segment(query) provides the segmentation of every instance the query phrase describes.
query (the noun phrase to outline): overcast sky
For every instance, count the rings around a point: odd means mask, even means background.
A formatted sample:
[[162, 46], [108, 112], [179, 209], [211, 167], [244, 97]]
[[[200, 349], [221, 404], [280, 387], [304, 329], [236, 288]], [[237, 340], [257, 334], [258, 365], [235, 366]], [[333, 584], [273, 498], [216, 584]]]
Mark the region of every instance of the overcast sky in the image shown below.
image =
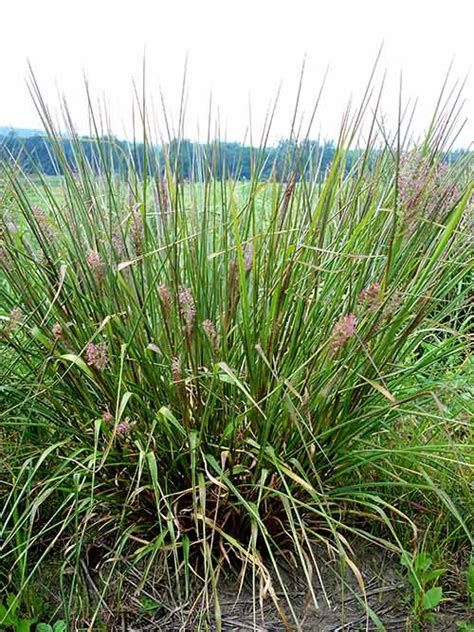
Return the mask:
[[[219, 110], [221, 134], [231, 140], [243, 140], [249, 123], [249, 99], [252, 107], [252, 127], [256, 138], [267, 107], [282, 81], [282, 92], [272, 138], [287, 137], [303, 57], [308, 56], [301, 111], [309, 113], [328, 65], [329, 72], [319, 113], [316, 117], [313, 136], [335, 137], [343, 111], [351, 95], [356, 100], [361, 95], [380, 45], [384, 42], [377, 80], [387, 71], [383, 108], [389, 121], [397, 111], [399, 74], [402, 70], [404, 98], [419, 98], [416, 132], [421, 133], [428, 120], [450, 61], [454, 58], [453, 79], [465, 79], [474, 59], [474, 0], [285, 0], [93, 0], [19, 0], [2, 2], [0, 13], [2, 27], [0, 37], [1, 80], [0, 125], [35, 127], [41, 126], [26, 87], [27, 59], [31, 61], [48, 102], [55, 104], [57, 89], [65, 94], [80, 132], [88, 131], [82, 73], [87, 73], [94, 95], [107, 100], [114, 131], [119, 135], [130, 128], [133, 78], [140, 82], [142, 59], [146, 51], [149, 89], [156, 99], [161, 86], [169, 109], [176, 119], [185, 57], [188, 53], [188, 73], [186, 135], [204, 138], [210, 92], [213, 96], [214, 114]], [[471, 72], [464, 94], [466, 100], [465, 115], [474, 120], [474, 79]], [[474, 139], [474, 121], [470, 120], [457, 144], [467, 145]], [[157, 106], [157, 125], [164, 126], [161, 111]]]

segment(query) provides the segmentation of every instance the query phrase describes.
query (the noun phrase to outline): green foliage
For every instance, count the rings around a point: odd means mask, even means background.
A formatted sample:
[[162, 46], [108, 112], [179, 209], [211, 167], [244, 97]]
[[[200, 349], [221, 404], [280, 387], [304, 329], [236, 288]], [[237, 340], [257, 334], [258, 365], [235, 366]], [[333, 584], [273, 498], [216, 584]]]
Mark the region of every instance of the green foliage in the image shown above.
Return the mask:
[[470, 600], [474, 606], [474, 556], [471, 557], [466, 573], [466, 577], [467, 593]]
[[12, 629], [16, 632], [30, 632], [35, 621], [34, 619], [24, 619], [19, 613], [20, 602], [17, 596], [9, 592], [6, 597], [5, 603], [0, 602], [0, 630]]
[[401, 563], [407, 570], [407, 577], [412, 588], [414, 601], [413, 608], [415, 619], [432, 623], [434, 620], [434, 616], [432, 612], [441, 602], [443, 597], [443, 590], [441, 586], [434, 586], [446, 571], [446, 569], [433, 569], [433, 560], [427, 553], [420, 551], [412, 558], [406, 553], [402, 554]]
[[39, 623], [36, 627], [36, 632], [66, 632], [67, 626], [65, 622], [61, 620], [58, 620], [52, 625], [45, 623]]
[[[413, 503], [448, 514], [465, 541], [472, 539], [471, 518], [460, 512], [451, 492], [468, 487], [472, 476], [472, 436], [462, 441], [450, 436], [455, 415], [468, 413], [470, 402], [452, 389], [447, 406], [441, 401], [454, 360], [468, 364], [472, 338], [470, 303], [472, 268], [470, 233], [473, 183], [467, 163], [446, 167], [439, 154], [449, 142], [445, 125], [436, 126], [416, 152], [403, 145], [409, 132], [399, 129], [394, 139], [370, 137], [365, 149], [349, 153], [369, 104], [365, 99], [351, 126], [344, 126], [327, 174], [300, 152], [305, 143], [286, 143], [277, 177], [266, 177], [268, 166], [265, 142], [253, 151], [249, 182], [241, 182], [233, 172], [221, 171], [206, 150], [191, 154], [194, 170], [189, 181], [183, 156], [191, 150], [186, 140], [171, 138], [160, 155], [147, 140], [150, 123], [144, 114], [144, 143], [123, 154], [124, 170], [116, 172], [110, 138], [92, 137], [93, 157], [71, 128], [67, 148], [32, 83], [47, 132], [48, 149], [63, 176], [54, 182], [41, 175], [31, 179], [9, 162], [4, 163], [2, 197], [0, 388], [0, 573], [7, 583], [13, 571], [22, 595], [55, 555], [64, 561], [58, 574], [65, 621], [84, 618], [94, 627], [107, 599], [124, 596], [121, 578], [131, 569], [142, 568], [141, 585], [160, 568], [179, 610], [199, 589], [203, 595], [202, 621], [220, 620], [218, 577], [235, 570], [253, 581], [256, 601], [267, 596], [287, 627], [300, 621], [280, 572], [283, 550], [304, 575], [312, 604], [318, 604], [311, 578], [319, 573], [313, 545], [322, 542], [365, 586], [352, 555], [351, 539], [358, 538], [399, 553], [420, 536], [411, 514]], [[419, 615], [427, 619], [443, 597], [430, 557], [420, 553], [413, 559], [403, 556]], [[104, 550], [96, 603], [81, 596], [92, 548]], [[98, 121], [92, 109], [89, 117], [98, 130]]]

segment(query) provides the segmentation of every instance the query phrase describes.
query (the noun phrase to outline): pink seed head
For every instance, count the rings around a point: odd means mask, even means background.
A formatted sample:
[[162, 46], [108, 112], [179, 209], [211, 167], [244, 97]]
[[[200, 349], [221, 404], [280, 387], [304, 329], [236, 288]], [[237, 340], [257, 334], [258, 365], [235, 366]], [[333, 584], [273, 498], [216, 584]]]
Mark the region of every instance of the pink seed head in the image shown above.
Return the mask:
[[52, 228], [48, 219], [40, 208], [40, 207], [35, 205], [32, 209], [34, 215], [36, 219], [40, 229], [44, 236], [51, 240], [55, 238], [55, 234]]
[[211, 345], [214, 350], [217, 350], [218, 346], [218, 337], [216, 329], [214, 324], [211, 320], [207, 319], [202, 324], [205, 333], [208, 338]]
[[187, 332], [189, 335], [192, 332], [196, 311], [194, 299], [190, 289], [186, 287], [182, 286], [178, 292], [178, 301], [180, 312], [186, 326]]
[[108, 409], [106, 410], [105, 410], [102, 416], [103, 421], [107, 423], [109, 423], [113, 420], [113, 416]]
[[341, 349], [351, 337], [353, 337], [356, 331], [357, 319], [354, 313], [350, 313], [350, 314], [343, 316], [335, 325], [332, 332], [331, 340], [331, 344], [330, 344], [332, 352], [335, 353]]
[[99, 281], [103, 278], [104, 270], [104, 266], [100, 254], [96, 251], [91, 251], [87, 254], [86, 259], [89, 267]]
[[88, 365], [99, 370], [103, 370], [108, 363], [107, 347], [106, 343], [95, 344], [91, 342], [86, 345], [86, 360]]
[[373, 283], [362, 290], [359, 295], [359, 300], [368, 307], [369, 310], [372, 310], [376, 308], [380, 302], [381, 296], [381, 287], [379, 283]]
[[59, 323], [55, 323], [52, 328], [52, 333], [55, 339], [58, 340], [62, 339], [63, 335], [63, 331], [62, 327]]
[[132, 425], [128, 417], [122, 422], [121, 422], [117, 425], [116, 432], [117, 436], [123, 437], [124, 436], [128, 435], [131, 429]]

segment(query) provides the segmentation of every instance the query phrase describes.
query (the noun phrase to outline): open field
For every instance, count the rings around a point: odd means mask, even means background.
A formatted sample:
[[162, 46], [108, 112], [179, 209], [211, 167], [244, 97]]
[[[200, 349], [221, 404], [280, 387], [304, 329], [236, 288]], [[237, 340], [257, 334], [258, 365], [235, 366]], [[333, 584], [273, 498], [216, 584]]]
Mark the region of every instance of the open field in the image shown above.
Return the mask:
[[408, 147], [408, 130], [375, 138], [375, 123], [356, 160], [348, 164], [348, 152], [369, 109], [367, 102], [342, 130], [330, 168], [324, 173], [303, 164], [296, 140], [289, 147], [280, 176], [262, 180], [258, 150], [249, 182], [215, 176], [217, 151], [202, 158], [186, 181], [179, 170], [179, 141], [172, 156], [164, 150], [158, 159], [145, 138], [140, 173], [131, 161], [125, 175], [111, 171], [107, 159], [91, 166], [77, 142], [75, 165], [67, 161], [46, 110], [43, 115], [62, 175], [53, 178], [22, 173], [8, 160], [1, 166], [0, 391], [0, 629], [71, 629], [256, 630], [471, 629], [474, 594], [474, 451], [473, 270], [474, 180], [471, 156], [447, 166], [442, 158], [453, 131], [446, 121], [449, 101], [437, 113], [423, 142]]

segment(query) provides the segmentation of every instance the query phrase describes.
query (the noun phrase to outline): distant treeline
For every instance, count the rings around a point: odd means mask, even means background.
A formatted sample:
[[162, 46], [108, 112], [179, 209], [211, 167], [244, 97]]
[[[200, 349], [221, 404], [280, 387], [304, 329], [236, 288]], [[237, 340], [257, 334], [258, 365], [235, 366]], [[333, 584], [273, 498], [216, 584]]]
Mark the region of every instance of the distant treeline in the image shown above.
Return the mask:
[[[13, 132], [0, 136], [0, 159], [15, 163], [26, 173], [41, 173], [47, 175], [62, 175], [66, 166], [76, 170], [84, 160], [98, 173], [111, 170], [125, 174], [132, 169], [141, 176], [146, 172], [152, 176], [161, 175], [165, 170], [164, 150], [166, 152], [171, 169], [183, 179], [191, 178], [201, 180], [211, 177], [231, 177], [235, 179], [249, 179], [256, 173], [260, 179], [267, 179], [273, 175], [277, 179], [284, 179], [290, 171], [295, 171], [299, 178], [317, 174], [324, 175], [334, 159], [336, 148], [333, 142], [306, 141], [298, 143], [283, 140], [273, 147], [256, 148], [233, 142], [194, 143], [188, 140], [173, 141], [164, 149], [157, 146], [121, 140], [111, 137], [94, 138], [86, 137], [73, 138], [61, 137], [53, 139], [40, 134], [25, 138]], [[347, 169], [364, 153], [359, 148], [348, 151], [345, 158]], [[466, 150], [456, 150], [444, 155], [444, 160], [454, 162], [466, 155]], [[375, 161], [377, 153], [374, 149], [367, 157], [370, 164]]]

